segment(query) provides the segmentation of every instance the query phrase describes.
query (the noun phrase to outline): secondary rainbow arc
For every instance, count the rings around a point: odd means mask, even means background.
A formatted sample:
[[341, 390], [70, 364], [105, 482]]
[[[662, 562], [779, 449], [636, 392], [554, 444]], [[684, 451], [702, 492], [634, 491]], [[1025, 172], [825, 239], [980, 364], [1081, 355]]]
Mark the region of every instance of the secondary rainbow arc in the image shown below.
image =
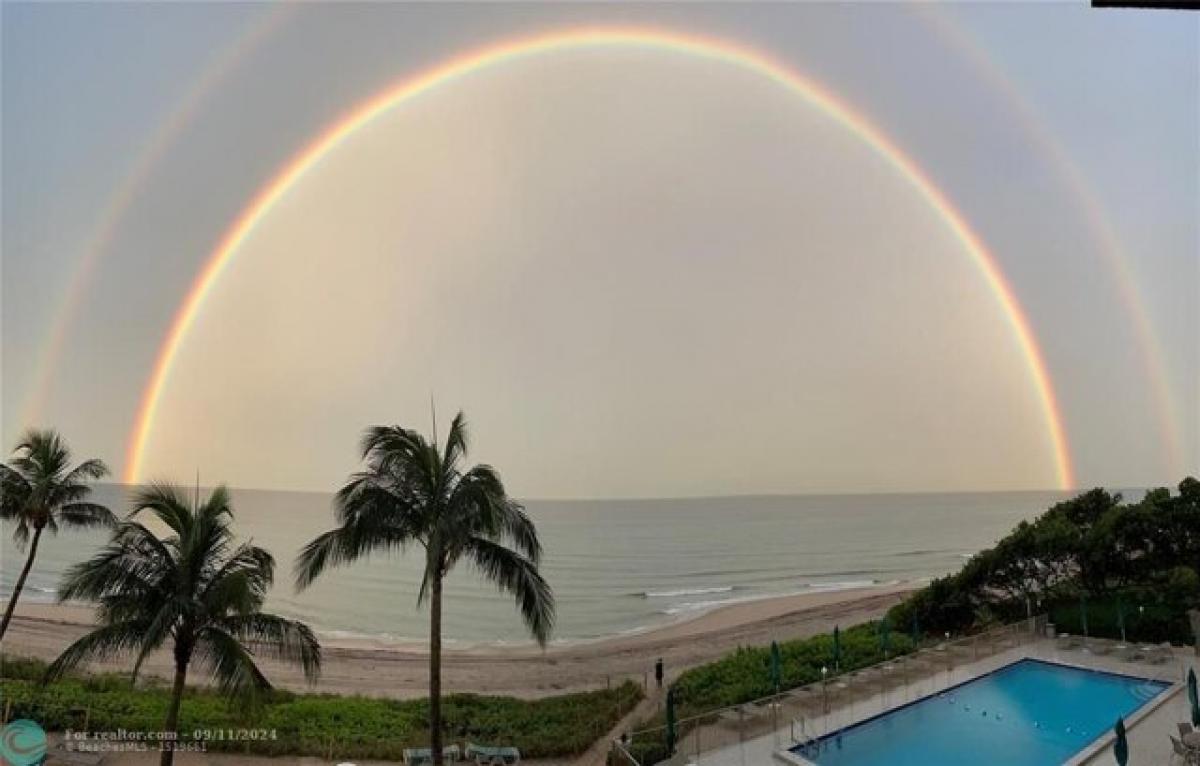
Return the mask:
[[997, 262], [964, 217], [916, 163], [875, 126], [826, 89], [760, 53], [724, 40], [652, 29], [603, 27], [555, 31], [488, 46], [399, 81], [354, 109], [321, 134], [281, 169], [256, 195], [228, 229], [198, 275], [170, 323], [142, 396], [129, 441], [123, 476], [127, 484], [141, 481], [142, 466], [161, 396], [185, 338], [216, 282], [260, 221], [318, 163], [359, 130], [389, 110], [413, 98], [475, 72], [505, 62], [558, 51], [595, 47], [645, 47], [724, 62], [759, 74], [798, 95], [859, 138], [905, 178], [938, 214], [978, 267], [1002, 309], [1026, 362], [1041, 405], [1058, 484], [1063, 489], [1074, 487], [1074, 473], [1062, 416], [1048, 370], [1030, 323]]
[[105, 255], [110, 251], [121, 224], [165, 156], [192, 122], [203, 104], [239, 67], [263, 40], [275, 32], [291, 11], [293, 5], [280, 3], [271, 7], [225, 48], [213, 56], [212, 62], [186, 91], [187, 95], [167, 114], [158, 128], [147, 140], [125, 176], [119, 182], [82, 249], [80, 257], [69, 277], [57, 310], [51, 319], [46, 337], [33, 364], [34, 382], [21, 409], [21, 423], [36, 424], [42, 418], [60, 360], [63, 356], [69, 334], [81, 311], [86, 291]]

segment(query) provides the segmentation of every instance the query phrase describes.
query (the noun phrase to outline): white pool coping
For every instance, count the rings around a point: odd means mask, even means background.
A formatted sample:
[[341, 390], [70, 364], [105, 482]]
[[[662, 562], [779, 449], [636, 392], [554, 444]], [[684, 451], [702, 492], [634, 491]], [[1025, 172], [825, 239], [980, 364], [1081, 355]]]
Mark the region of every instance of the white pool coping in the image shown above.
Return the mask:
[[[1064, 658], [1061, 651], [1055, 651], [1051, 660], [1031, 646], [1024, 646], [1008, 653], [1003, 653], [990, 659], [1007, 655], [1004, 661], [989, 670], [980, 669], [978, 674], [956, 685], [964, 685], [1007, 666], [1026, 659], [1045, 661], [1081, 670], [1116, 674], [1151, 681], [1159, 680], [1138, 672], [1147, 668], [1137, 663], [1120, 662], [1120, 669], [1113, 669], [1111, 661], [1100, 662], [1095, 666]], [[1125, 719], [1127, 729], [1131, 729], [1182, 692], [1185, 686], [1182, 680], [1176, 680]], [[1093, 759], [1112, 744], [1116, 734], [1110, 729], [1064, 762], [1063, 766], [1081, 766]], [[820, 765], [791, 751], [788, 746], [771, 752], [776, 760], [789, 766], [818, 766]], [[893, 711], [935, 696], [939, 692], [932, 692], [918, 700], [873, 714], [839, 728], [845, 730], [871, 719], [887, 715]], [[1096, 659], [1112, 660], [1105, 655], [1091, 655]], [[972, 664], [986, 665], [991, 664], [986, 660]], [[828, 737], [830, 733], [812, 739], [819, 740]]]

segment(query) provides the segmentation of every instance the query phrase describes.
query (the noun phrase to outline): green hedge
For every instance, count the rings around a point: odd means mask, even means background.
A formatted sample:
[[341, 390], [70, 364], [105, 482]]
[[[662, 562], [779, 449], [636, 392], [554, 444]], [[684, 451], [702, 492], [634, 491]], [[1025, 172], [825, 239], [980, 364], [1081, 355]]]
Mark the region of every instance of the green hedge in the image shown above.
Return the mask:
[[[409, 701], [280, 692], [254, 714], [239, 713], [209, 689], [194, 689], [185, 696], [180, 719], [181, 737], [189, 740], [194, 729], [274, 729], [276, 738], [248, 742], [210, 741], [207, 749], [276, 756], [293, 755], [329, 756], [344, 758], [400, 760], [403, 748], [428, 745], [428, 700]], [[466, 694], [449, 695], [443, 699], [444, 731], [448, 742], [472, 740], [481, 743], [517, 746], [525, 757], [564, 757], [582, 753], [626, 715], [642, 697], [640, 685], [628, 682], [612, 689], [555, 696], [534, 700]], [[82, 727], [86, 710], [89, 731], [160, 730], [170, 696], [162, 684], [131, 689], [126, 677], [104, 676], [68, 679], [43, 687], [28, 679], [40, 663], [6, 660], [2, 669], [20, 677], [0, 679], [0, 698], [11, 705], [10, 718], [29, 717], [50, 730]]]
[[[775, 692], [770, 677], [770, 646], [740, 648], [723, 658], [685, 671], [672, 685], [677, 699], [677, 717], [682, 719], [769, 696]], [[782, 689], [789, 689], [819, 681], [822, 667], [828, 667], [830, 679], [835, 676], [833, 661], [833, 641], [831, 633], [808, 638], [780, 643]], [[840, 632], [841, 653], [840, 672], [846, 672], [882, 662], [886, 659], [882, 647], [878, 621], [856, 625]], [[656, 736], [632, 741], [626, 746], [639, 763], [652, 764], [669, 757], [661, 737]], [[894, 657], [912, 652], [915, 646], [910, 635], [891, 630], [888, 657]], [[661, 714], [642, 724], [640, 728], [661, 726], [664, 722]]]
[[[1182, 607], [1163, 603], [1143, 603], [1144, 611], [1139, 611], [1137, 602], [1126, 598], [1124, 602], [1126, 637], [1129, 642], [1148, 643], [1160, 643], [1166, 641], [1179, 645], [1191, 645], [1194, 639], [1186, 612]], [[1088, 636], [1101, 638], [1120, 639], [1121, 635], [1115, 595], [1102, 598], [1088, 598], [1087, 603]], [[1047, 606], [1047, 612], [1057, 631], [1082, 635], [1083, 631], [1080, 603], [1077, 598], [1058, 600]]]
[[[774, 692], [769, 675], [770, 647], [740, 648], [722, 659], [685, 671], [673, 684], [679, 704], [679, 717], [686, 717], [768, 696]], [[831, 678], [834, 673], [833, 660], [833, 639], [829, 633], [804, 639], [780, 643], [782, 663], [782, 688], [789, 689], [820, 680], [822, 666], [828, 667]], [[844, 672], [881, 662], [885, 659], [880, 640], [879, 623], [871, 622], [851, 627], [840, 632], [841, 653], [840, 670]], [[889, 657], [909, 653], [913, 647], [911, 637], [892, 630]]]

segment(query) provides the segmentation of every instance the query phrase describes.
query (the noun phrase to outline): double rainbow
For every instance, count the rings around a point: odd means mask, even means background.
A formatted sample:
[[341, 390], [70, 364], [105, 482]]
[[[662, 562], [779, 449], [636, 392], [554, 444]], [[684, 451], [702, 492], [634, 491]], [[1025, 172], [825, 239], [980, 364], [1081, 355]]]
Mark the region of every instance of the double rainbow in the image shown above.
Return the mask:
[[520, 59], [569, 50], [611, 47], [630, 47], [660, 50], [727, 63], [764, 77], [811, 104], [856, 136], [896, 170], [937, 213], [980, 270], [1000, 306], [1024, 356], [1042, 408], [1059, 486], [1065, 489], [1074, 486], [1074, 474], [1060, 409], [1043, 357], [1026, 316], [992, 254], [956, 208], [920, 167], [879, 129], [823, 87], [757, 52], [723, 40], [651, 29], [603, 27], [557, 31], [494, 45], [459, 57], [389, 87], [334, 124], [295, 157], [261, 189], [226, 232], [197, 277], [172, 320], [143, 393], [129, 441], [123, 479], [130, 484], [141, 480], [143, 463], [161, 396], [183, 343], [214, 285], [249, 236], [280, 200], [322, 160], [375, 118], [421, 95], [485, 69]]

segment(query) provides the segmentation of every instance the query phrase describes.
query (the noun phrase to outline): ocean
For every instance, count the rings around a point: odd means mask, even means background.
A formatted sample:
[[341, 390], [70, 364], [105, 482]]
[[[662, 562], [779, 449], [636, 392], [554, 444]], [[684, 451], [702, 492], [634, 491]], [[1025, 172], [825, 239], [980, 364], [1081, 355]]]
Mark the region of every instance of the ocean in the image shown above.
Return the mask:
[[[542, 572], [554, 589], [559, 607], [555, 641], [571, 642], [639, 631], [730, 603], [776, 596], [894, 582], [918, 582], [957, 570], [968, 556], [994, 543], [1022, 519], [1030, 519], [1067, 495], [1048, 491], [987, 493], [758, 496], [638, 500], [530, 500], [525, 506], [539, 528], [546, 553]], [[306, 621], [325, 636], [425, 642], [428, 614], [416, 606], [422, 559], [415, 549], [405, 556], [379, 557], [329, 573], [300, 595], [292, 587], [292, 561], [302, 545], [334, 524], [329, 494], [235, 489], [236, 532], [271, 551], [277, 560], [276, 584], [268, 599], [269, 610]], [[447, 579], [444, 632], [451, 645], [520, 644], [529, 642], [511, 599], [500, 595], [463, 564]], [[53, 601], [62, 571], [103, 544], [102, 534], [62, 533], [44, 540], [22, 601]], [[5, 525], [0, 543], [0, 596], [6, 599], [24, 558], [11, 541], [11, 526]], [[93, 497], [123, 515], [128, 506], [123, 486], [100, 485]]]

